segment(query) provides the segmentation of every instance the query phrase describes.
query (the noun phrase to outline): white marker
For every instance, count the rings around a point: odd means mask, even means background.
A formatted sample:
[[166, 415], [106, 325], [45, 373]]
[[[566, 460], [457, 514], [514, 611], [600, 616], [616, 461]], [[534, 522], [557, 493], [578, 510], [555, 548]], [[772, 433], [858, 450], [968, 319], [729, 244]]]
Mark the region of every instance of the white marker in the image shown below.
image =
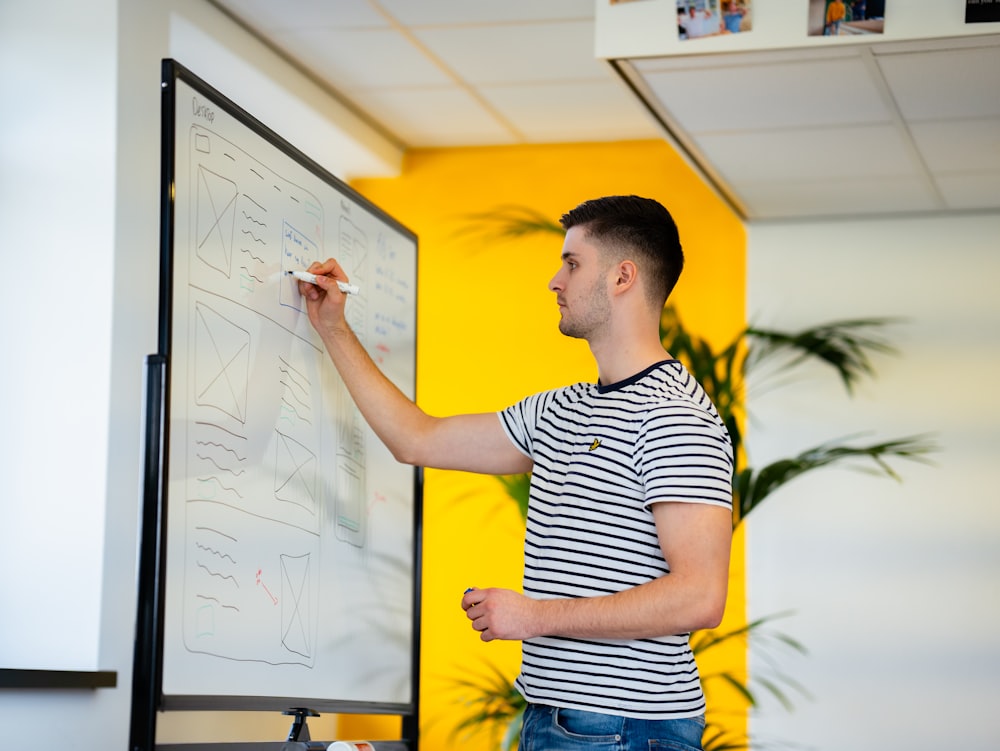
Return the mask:
[[[286, 273], [300, 280], [308, 283], [315, 284], [317, 279], [316, 275], [309, 272], [295, 270], [297, 271], [287, 271]], [[337, 285], [340, 291], [346, 294], [360, 294], [360, 288], [356, 285], [346, 283], [338, 280]]]

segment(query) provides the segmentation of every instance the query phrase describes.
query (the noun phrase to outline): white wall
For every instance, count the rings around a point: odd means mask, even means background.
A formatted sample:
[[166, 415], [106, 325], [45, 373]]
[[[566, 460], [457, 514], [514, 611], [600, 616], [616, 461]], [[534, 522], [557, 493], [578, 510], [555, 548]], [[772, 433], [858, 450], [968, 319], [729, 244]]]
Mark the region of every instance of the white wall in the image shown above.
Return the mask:
[[828, 440], [868, 431], [859, 444], [933, 431], [940, 447], [931, 466], [896, 461], [902, 483], [840, 469], [820, 469], [786, 485], [747, 519], [747, 582], [750, 619], [791, 609], [795, 615], [776, 622], [773, 628], [799, 639], [810, 651], [804, 658], [783, 650], [752, 649], [751, 672], [771, 676], [767, 655], [778, 656], [781, 670], [807, 688], [813, 699], [798, 699], [792, 714], [770, 700], [751, 717], [751, 733], [758, 741], [782, 741], [817, 751], [962, 748], [968, 751], [994, 751], [1000, 740], [1000, 590], [1000, 489], [995, 476], [1000, 446], [1000, 304], [1000, 214], [957, 217], [763, 225], [749, 228], [749, 317], [757, 325], [792, 330], [836, 319], [896, 315], [906, 320], [888, 329], [899, 356], [876, 356], [877, 377], [848, 398], [834, 377], [817, 368], [805, 369], [797, 381], [766, 391], [761, 378], [751, 379], [750, 465], [760, 467]]
[[[28, 4], [6, 2], [0, 6], [0, 98], [4, 103], [0, 152], [0, 247], [8, 263], [0, 281], [0, 351], [4, 360], [0, 412], [4, 417], [4, 450], [0, 455], [0, 477], [5, 478], [0, 503], [0, 600], [3, 604], [0, 666], [16, 668], [96, 668], [101, 591], [99, 576], [79, 575], [100, 573], [103, 543], [109, 371], [114, 207], [107, 199], [114, 191], [116, 34], [114, 2], [103, 0], [84, 8], [70, 5], [54, 24], [33, 25]], [[63, 82], [58, 96], [50, 94], [50, 82], [57, 77]], [[25, 529], [33, 533], [31, 546], [21, 544]], [[34, 638], [48, 646], [44, 651], [30, 648]], [[75, 435], [71, 445], [60, 437]], [[66, 629], [67, 615], [76, 627]]]
[[[0, 242], [7, 269], [0, 277], [0, 350], [4, 365], [0, 409], [4, 422], [4, 451], [0, 453], [0, 571], [0, 668], [116, 671], [118, 687], [93, 690], [0, 690], [0, 748], [25, 748], [59, 737], [81, 751], [126, 749], [129, 729], [139, 488], [143, 358], [157, 349], [161, 58], [174, 57], [241, 104], [341, 178], [394, 174], [402, 158], [399, 149], [361, 125], [347, 110], [264, 48], [203, 0], [107, 0], [30, 3], [3, 0], [0, 4]], [[202, 740], [284, 739], [289, 718], [220, 717]]]

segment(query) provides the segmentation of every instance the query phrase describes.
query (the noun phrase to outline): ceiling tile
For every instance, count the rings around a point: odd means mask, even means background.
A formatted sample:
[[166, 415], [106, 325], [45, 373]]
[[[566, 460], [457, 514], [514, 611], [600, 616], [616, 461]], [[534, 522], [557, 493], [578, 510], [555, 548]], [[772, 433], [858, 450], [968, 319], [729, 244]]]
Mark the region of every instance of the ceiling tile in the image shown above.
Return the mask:
[[609, 81], [583, 83], [567, 82], [549, 85], [513, 86], [482, 86], [482, 94], [505, 117], [514, 123], [529, 142], [564, 142], [566, 138], [565, 122], [572, 122], [578, 140], [613, 140], [659, 138], [663, 134], [649, 115], [620, 85]]
[[450, 0], [379, 0], [380, 5], [400, 22], [409, 26], [502, 23], [521, 21], [544, 21], [574, 19], [592, 19], [594, 15], [594, 0], [546, 0], [542, 2], [535, 0], [481, 0], [458, 2]]
[[696, 145], [727, 180], [734, 184], [754, 180], [789, 180], [806, 182], [817, 178], [839, 180], [851, 178], [888, 177], [904, 177], [912, 179], [920, 176], [919, 166], [915, 164], [892, 128], [884, 126], [858, 126], [837, 128], [818, 128], [777, 131], [703, 135], [695, 139]]
[[390, 87], [444, 85], [451, 83], [449, 76], [427, 58], [404, 36], [392, 30], [367, 29], [351, 30], [308, 29], [296, 31], [293, 35], [286, 32], [276, 32], [273, 37], [296, 57], [319, 69], [335, 90], [349, 94], [354, 90], [372, 87]]
[[356, 92], [352, 98], [356, 104], [410, 147], [462, 146], [514, 143], [518, 137], [492, 116], [484, 107], [465, 91], [457, 88], [430, 89], [370, 90]]
[[457, 28], [413, 29], [414, 35], [464, 81], [473, 84], [521, 83], [547, 81], [610, 80], [610, 75], [604, 63], [595, 59], [593, 54], [594, 26], [591, 20], [520, 25], [515, 24]]
[[211, 0], [216, 4], [228, 10], [234, 15], [246, 21], [254, 28], [264, 32], [293, 29], [338, 28], [369, 28], [388, 27], [388, 22], [372, 8], [367, 0], [293, 0], [283, 0], [279, 3], [272, 0]]
[[925, 120], [993, 116], [1000, 116], [1000, 43], [992, 38], [983, 42], [983, 47], [881, 55], [876, 57], [900, 110], [904, 117], [911, 120]]
[[936, 183], [950, 208], [958, 210], [987, 209], [996, 209], [1000, 204], [1000, 171], [993, 172], [940, 175], [936, 177]]
[[892, 116], [860, 58], [854, 57], [775, 65], [746, 65], [742, 67], [674, 70], [646, 74], [646, 82], [668, 113], [690, 133], [819, 125], [888, 122]]
[[627, 61], [636, 70], [644, 74], [674, 70], [707, 69], [717, 68], [730, 69], [740, 69], [751, 66], [764, 65], [797, 65], [807, 62], [815, 62], [858, 57], [858, 49], [851, 46], [832, 47], [804, 49], [764, 49], [748, 51], [715, 53], [708, 55], [676, 55], [664, 57], [640, 58]]
[[956, 120], [917, 123], [910, 125], [910, 132], [927, 166], [933, 171], [944, 173], [963, 172], [981, 172], [987, 170], [1000, 170], [1000, 117], [992, 119]]
[[942, 208], [940, 202], [926, 185], [919, 181], [904, 178], [866, 179], [849, 178], [842, 180], [793, 180], [767, 181], [751, 180], [739, 185], [739, 193], [751, 218], [827, 217], [849, 215], [870, 215], [918, 210], [930, 211]]

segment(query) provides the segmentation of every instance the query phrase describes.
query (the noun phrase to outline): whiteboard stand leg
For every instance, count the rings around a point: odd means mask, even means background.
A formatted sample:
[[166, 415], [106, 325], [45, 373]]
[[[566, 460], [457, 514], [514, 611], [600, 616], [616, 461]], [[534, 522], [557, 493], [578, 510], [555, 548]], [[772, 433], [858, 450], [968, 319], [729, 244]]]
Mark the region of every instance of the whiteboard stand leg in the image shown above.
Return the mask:
[[318, 717], [319, 713], [307, 708], [292, 708], [283, 712], [284, 715], [294, 715], [294, 719], [288, 735], [287, 741], [307, 741], [311, 740], [307, 723], [307, 717]]

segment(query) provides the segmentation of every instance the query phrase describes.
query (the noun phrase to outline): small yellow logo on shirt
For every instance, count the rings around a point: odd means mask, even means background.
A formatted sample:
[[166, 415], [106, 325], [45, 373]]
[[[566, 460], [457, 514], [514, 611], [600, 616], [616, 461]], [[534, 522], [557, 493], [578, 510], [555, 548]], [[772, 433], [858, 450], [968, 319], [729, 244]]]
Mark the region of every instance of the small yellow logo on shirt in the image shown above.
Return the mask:
[[600, 439], [595, 438], [589, 448], [589, 451], [593, 451], [600, 447], [601, 443]]

